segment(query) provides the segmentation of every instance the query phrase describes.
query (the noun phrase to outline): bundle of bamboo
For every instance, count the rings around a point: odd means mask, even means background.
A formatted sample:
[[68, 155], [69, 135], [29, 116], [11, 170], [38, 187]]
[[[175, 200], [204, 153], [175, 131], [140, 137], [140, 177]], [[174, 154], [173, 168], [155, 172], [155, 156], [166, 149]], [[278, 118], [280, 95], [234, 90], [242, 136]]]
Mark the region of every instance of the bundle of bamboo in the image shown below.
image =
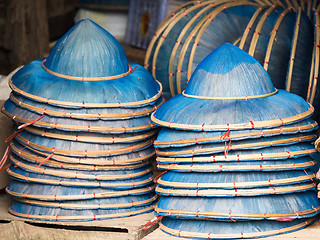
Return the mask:
[[5, 156], [9, 155], [12, 165], [6, 170], [14, 180], [7, 189], [8, 193], [14, 197], [9, 212], [20, 217], [48, 221], [88, 221], [130, 216], [153, 211], [152, 205], [156, 199], [150, 167], [150, 160], [154, 154], [152, 143], [157, 130], [150, 120], [150, 114], [162, 104], [161, 86], [143, 67], [127, 61], [125, 53], [116, 39], [105, 30], [90, 20], [85, 19], [79, 22], [64, 35], [55, 45], [48, 58], [35, 60], [18, 71], [9, 82], [13, 92], [1, 111], [19, 125], [17, 130], [7, 141], [13, 140]]
[[274, 88], [268, 74], [255, 59], [232, 44], [224, 44], [205, 58], [195, 70], [185, 90], [162, 105], [151, 117], [155, 124], [165, 127], [160, 131], [155, 144], [159, 168], [167, 171], [158, 181], [156, 192], [161, 196], [156, 208], [156, 215], [163, 217], [161, 229], [167, 233], [183, 237], [202, 238], [245, 238], [266, 236], [298, 230], [313, 222], [313, 218], [320, 209], [320, 204], [315, 191], [315, 174], [318, 170], [319, 154], [311, 143], [317, 136], [314, 131], [319, 127], [311, 117], [314, 109], [299, 96]]

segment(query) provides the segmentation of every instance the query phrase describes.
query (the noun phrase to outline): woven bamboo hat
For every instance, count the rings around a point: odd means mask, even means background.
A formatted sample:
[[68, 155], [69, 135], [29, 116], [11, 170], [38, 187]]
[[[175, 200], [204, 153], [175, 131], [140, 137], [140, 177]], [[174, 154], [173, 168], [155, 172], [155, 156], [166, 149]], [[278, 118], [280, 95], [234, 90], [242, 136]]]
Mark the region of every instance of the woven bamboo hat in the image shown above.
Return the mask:
[[310, 190], [304, 192], [288, 194], [277, 194], [249, 197], [181, 197], [161, 196], [158, 204], [155, 209], [156, 213], [173, 218], [195, 218], [199, 219], [203, 218], [210, 219], [230, 220], [235, 219], [252, 220], [265, 220], [263, 219], [274, 220], [284, 218], [289, 218], [293, 220], [299, 216], [299, 218], [309, 218], [315, 216], [320, 209], [319, 200], [314, 190]]
[[233, 222], [197, 220], [182, 220], [172, 219], [168, 217], [164, 217], [160, 225], [160, 229], [169, 234], [176, 236], [189, 238], [210, 239], [230, 239], [253, 238], [263, 237], [277, 235], [294, 231], [304, 228], [314, 222], [317, 218], [305, 219], [297, 219], [290, 221], [269, 221], [265, 220], [257, 221], [239, 221]]
[[112, 35], [89, 19], [84, 19], [75, 24], [56, 44], [47, 59], [42, 59], [36, 60], [27, 65], [17, 72], [12, 78], [10, 82], [10, 86], [14, 92], [28, 98], [36, 101], [64, 107], [83, 107], [87, 108], [94, 107], [136, 107], [153, 104], [161, 95], [161, 87], [147, 71], [143, 67], [136, 64], [128, 63], [124, 51], [118, 42]]
[[162, 128], [160, 131], [154, 144], [155, 148], [181, 147], [194, 145], [198, 144], [213, 143], [223, 142], [233, 140], [231, 141], [236, 141], [240, 140], [257, 138], [268, 137], [279, 135], [286, 135], [293, 134], [310, 132], [318, 129], [318, 125], [315, 121], [309, 118], [300, 122], [284, 126], [260, 130], [254, 129], [238, 130], [234, 131], [232, 130], [227, 133], [224, 131], [197, 132], [193, 131], [179, 130], [167, 128]]
[[299, 121], [310, 116], [313, 112], [313, 107], [300, 97], [282, 90], [275, 89], [267, 73], [255, 59], [240, 49], [230, 44], [224, 44], [205, 58], [199, 65], [194, 72], [184, 92], [171, 99], [162, 105], [151, 117], [152, 121], [159, 125], [172, 128], [199, 131], [209, 131], [235, 129], [268, 128], [287, 124]]

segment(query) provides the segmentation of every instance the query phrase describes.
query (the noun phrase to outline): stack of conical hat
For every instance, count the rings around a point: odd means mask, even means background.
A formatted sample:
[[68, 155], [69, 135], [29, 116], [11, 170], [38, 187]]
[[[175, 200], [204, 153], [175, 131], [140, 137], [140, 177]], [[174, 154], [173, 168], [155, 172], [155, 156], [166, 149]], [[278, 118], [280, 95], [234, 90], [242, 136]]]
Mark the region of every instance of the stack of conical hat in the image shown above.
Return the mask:
[[10, 159], [12, 164], [7, 171], [14, 180], [6, 190], [13, 198], [13, 203], [9, 210], [14, 215], [25, 218], [48, 221], [87, 221], [130, 216], [153, 211], [152, 205], [156, 199], [150, 166], [150, 159], [155, 153], [152, 143], [157, 130], [150, 119], [150, 114], [162, 104], [161, 85], [141, 66], [127, 61], [124, 51], [116, 39], [105, 30], [90, 20], [86, 19], [79, 22], [66, 33], [55, 45], [48, 58], [36, 60], [25, 66], [10, 79], [11, 95], [4, 105], [2, 112], [17, 124], [18, 129], [8, 140], [12, 139]]
[[177, 236], [195, 238], [240, 238], [259, 237], [288, 232], [300, 229], [313, 222], [320, 208], [314, 181], [318, 166], [317, 161], [319, 155], [311, 143], [317, 138], [315, 131], [319, 126], [312, 119], [313, 107], [300, 97], [282, 90], [275, 89], [267, 73], [255, 59], [237, 47], [230, 44], [224, 44], [205, 58], [199, 65], [192, 76], [184, 92], [174, 97], [162, 105], [151, 117], [153, 122], [163, 127], [154, 143], [156, 148], [158, 167], [167, 171], [158, 181], [156, 191], [160, 196], [156, 209], [156, 214], [163, 217], [160, 227], [163, 231]]

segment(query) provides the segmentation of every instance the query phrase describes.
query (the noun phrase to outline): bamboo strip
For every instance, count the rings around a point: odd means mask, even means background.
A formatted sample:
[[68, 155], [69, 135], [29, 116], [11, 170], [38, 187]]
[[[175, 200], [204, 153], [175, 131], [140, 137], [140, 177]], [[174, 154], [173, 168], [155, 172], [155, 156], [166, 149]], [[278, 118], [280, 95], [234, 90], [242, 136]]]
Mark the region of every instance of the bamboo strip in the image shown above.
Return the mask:
[[298, 13], [296, 22], [295, 27], [293, 39], [291, 53], [290, 57], [289, 66], [287, 77], [286, 88], [287, 91], [290, 92], [291, 86], [292, 76], [293, 72], [294, 62], [297, 45], [299, 33], [301, 18], [301, 8], [298, 8]]
[[107, 218], [127, 217], [152, 211], [153, 207], [151, 206], [144, 209], [122, 213], [113, 214], [101, 215], [95, 215], [87, 216], [83, 215], [69, 216], [54, 216], [38, 215], [24, 214], [16, 212], [11, 209], [11, 206], [9, 209], [9, 213], [16, 216], [25, 218], [30, 219], [53, 220], [51, 221], [64, 221], [71, 220], [69, 221], [78, 220], [101, 220]]
[[161, 103], [157, 105], [153, 105], [153, 108], [147, 110], [135, 112], [127, 113], [120, 113], [102, 114], [98, 113], [94, 114], [79, 113], [65, 112], [51, 110], [46, 108], [42, 108], [32, 105], [23, 102], [14, 97], [12, 93], [11, 93], [9, 99], [14, 103], [20, 107], [30, 110], [39, 114], [43, 114], [44, 113], [48, 115], [63, 117], [68, 118], [87, 118], [102, 119], [116, 119], [129, 118], [143, 116], [147, 116], [149, 115], [162, 105], [165, 101], [163, 98]]
[[89, 103], [81, 102], [83, 103], [72, 102], [68, 102], [46, 98], [45, 98], [38, 96], [25, 92], [14, 85], [12, 80], [10, 77], [9, 82], [9, 86], [12, 90], [13, 91], [18, 94], [36, 101], [54, 105], [77, 107], [90, 108], [105, 108], [122, 107], [137, 106], [147, 104], [151, 105], [152, 102], [154, 102], [160, 98], [162, 94], [162, 85], [158, 80], [157, 82], [159, 85], [159, 89], [158, 93], [154, 96], [148, 99], [134, 102], [116, 103]]
[[244, 45], [251, 30], [254, 23], [255, 22], [262, 11], [267, 8], [266, 4], [265, 6], [263, 6], [257, 9], [255, 13], [252, 16], [247, 26], [246, 27], [246, 28], [240, 41], [239, 48], [243, 50]]
[[265, 58], [264, 63], [264, 68], [267, 72], [269, 66], [270, 56], [271, 58], [271, 53], [273, 45], [274, 42], [278, 32], [278, 30], [284, 18], [287, 14], [287, 13], [291, 11], [291, 9], [290, 8], [286, 8], [280, 15], [275, 24], [270, 36], [268, 44]]
[[316, 185], [313, 183], [310, 184], [305, 184], [298, 186], [265, 188], [240, 189], [228, 189], [230, 190], [224, 189], [197, 189], [179, 190], [172, 188], [168, 189], [164, 189], [158, 186], [157, 185], [156, 190], [157, 194], [167, 196], [165, 195], [176, 196], [199, 197], [227, 197], [250, 196], [265, 195], [282, 194], [286, 194], [294, 192], [301, 192], [309, 190], [315, 190]]
[[273, 5], [273, 6], [267, 9], [265, 13], [260, 19], [257, 25], [252, 38], [251, 41], [248, 53], [249, 55], [254, 56], [255, 49], [259, 39], [261, 31], [265, 22], [269, 16], [272, 12], [277, 6], [278, 5]]
[[112, 209], [117, 208], [124, 208], [135, 207], [149, 204], [149, 205], [157, 199], [158, 198], [155, 194], [152, 198], [142, 201], [126, 203], [118, 204], [72, 204], [64, 202], [51, 202], [35, 200], [18, 198], [14, 197], [14, 200], [17, 201], [30, 204], [44, 206], [44, 207], [63, 208], [71, 208], [76, 210], [81, 209], [93, 209], [91, 208], [98, 209], [103, 209], [108, 208]]
[[[301, 132], [301, 130], [309, 130], [314, 129], [318, 126], [317, 122], [312, 123], [314, 124], [303, 125], [305, 126], [297, 127], [287, 126], [278, 128], [270, 129], [265, 129], [261, 130], [253, 131], [249, 133], [242, 133], [230, 132], [226, 140], [231, 140], [244, 137], [251, 137], [258, 136], [262, 137], [271, 134], [276, 134], [281, 135], [284, 133], [297, 132], [295, 131]], [[221, 135], [216, 137], [199, 138], [189, 139], [185, 139], [173, 141], [157, 141], [157, 140], [153, 143], [156, 145], [173, 145], [177, 144], [194, 143], [203, 143], [213, 141], [226, 141], [221, 139]]]
[[308, 154], [317, 153], [317, 152], [316, 148], [312, 150], [306, 150], [289, 152], [275, 153], [271, 153], [263, 154], [261, 153], [253, 154], [233, 155], [229, 154], [225, 156], [224, 155], [218, 156], [213, 156], [215, 155], [204, 157], [183, 157], [177, 158], [161, 157], [157, 157], [157, 162], [160, 163], [174, 162], [175, 163], [201, 163], [210, 162], [231, 161], [246, 161], [255, 159], [259, 159], [264, 160], [262, 159], [276, 158], [274, 159], [281, 158], [289, 158], [287, 159], [293, 158], [297, 156]]
[[[260, 142], [244, 144], [232, 144], [232, 141], [229, 148], [229, 150], [236, 150], [253, 148], [258, 147], [266, 147], [281, 144], [295, 143], [296, 142], [311, 140], [317, 138], [317, 134], [312, 134], [314, 135], [309, 135], [305, 136], [288, 138], [289, 139], [284, 139], [272, 141]], [[224, 151], [226, 147], [224, 146], [216, 146], [218, 147], [214, 147], [201, 149], [182, 150], [178, 151], [164, 151], [157, 149], [156, 150], [156, 154], [159, 155], [168, 155], [172, 156], [173, 155], [190, 154], [207, 153], [211, 151]]]
[[25, 182], [33, 182], [43, 184], [49, 184], [65, 186], [84, 187], [100, 187], [104, 188], [113, 187], [128, 187], [133, 188], [139, 185], [145, 185], [149, 184], [153, 182], [153, 178], [149, 178], [145, 180], [137, 182], [123, 183], [116, 182], [112, 183], [109, 182], [109, 183], [97, 181], [79, 182], [64, 180], [57, 180], [47, 179], [33, 178], [12, 172], [9, 168], [6, 170], [8, 174], [14, 178], [18, 179]]
[[314, 62], [314, 73], [312, 85], [312, 90], [310, 100], [310, 104], [313, 104], [317, 88], [319, 73], [320, 61], [319, 57], [320, 51], [319, 52], [320, 42], [320, 31], [318, 26], [320, 26], [320, 21], [319, 14], [317, 14], [315, 15], [316, 19], [316, 26], [314, 26], [316, 29], [316, 40], [314, 48], [315, 48], [315, 61], [312, 61], [313, 64]]
[[105, 175], [98, 175], [94, 172], [91, 174], [87, 174], [79, 173], [75, 171], [71, 171], [67, 172], [68, 171], [53, 170], [42, 167], [43, 166], [37, 167], [31, 166], [23, 163], [18, 160], [11, 155], [10, 154], [10, 159], [14, 165], [19, 167], [30, 171], [36, 173], [61, 177], [70, 178], [80, 179], [101, 180], [110, 180], [127, 179], [131, 179], [133, 178], [142, 176], [150, 172], [151, 172], [151, 168], [149, 168], [139, 172], [130, 174]]
[[291, 169], [293, 170], [301, 168], [306, 168], [314, 166], [318, 163], [315, 159], [314, 161], [311, 161], [303, 163], [299, 163], [273, 165], [263, 165], [259, 164], [255, 165], [244, 165], [240, 166], [236, 164], [234, 165], [224, 166], [223, 164], [214, 166], [207, 165], [203, 166], [195, 165], [190, 165], [168, 164], [163, 164], [157, 165], [159, 169], [164, 170], [176, 170], [188, 172], [196, 171], [200, 172], [201, 171], [205, 172], [212, 171], [216, 171], [220, 172], [227, 171], [263, 171], [280, 170]]
[[[224, 217], [233, 219], [242, 218], [262, 218], [264, 219], [273, 218], [292, 217], [297, 218], [297, 214], [300, 217], [311, 214], [316, 213], [320, 210], [320, 206], [315, 207], [310, 209], [298, 212], [289, 213], [265, 214], [242, 213], [234, 213], [230, 212], [226, 213], [221, 212], [217, 212], [195, 211], [184, 211], [172, 209], [161, 209], [157, 206], [156, 205], [155, 210], [158, 214], [165, 213], [177, 214], [190, 215], [190, 217], [195, 216], [202, 215], [200, 216], [217, 217]], [[199, 219], [203, 219], [200, 217], [194, 217], [192, 218]]]
[[184, 237], [193, 238], [201, 238], [210, 239], [219, 238], [219, 239], [250, 238], [260, 237], [272, 235], [277, 235], [281, 233], [285, 233], [300, 229], [307, 226], [308, 225], [315, 221], [315, 218], [310, 218], [299, 224], [295, 225], [294, 226], [281, 229], [282, 230], [278, 229], [268, 231], [251, 233], [242, 233], [244, 232], [233, 234], [228, 233], [226, 234], [217, 234], [209, 232], [210, 233], [203, 233], [184, 231], [169, 228], [160, 223], [160, 229], [164, 231], [173, 235]]
[[154, 117], [154, 113], [152, 113], [151, 118], [152, 121], [157, 124], [164, 127], [181, 129], [192, 130], [204, 131], [225, 130], [248, 129], [268, 127], [275, 126], [279, 126], [297, 121], [299, 121], [311, 115], [314, 111], [314, 110], [313, 106], [309, 104], [310, 107], [306, 112], [293, 116], [282, 119], [269, 120], [263, 121], [252, 122], [235, 124], [217, 125], [189, 125], [185, 124], [173, 123], [168, 122], [157, 119]]
[[153, 190], [154, 190], [155, 186], [153, 185], [148, 187], [142, 188], [132, 189], [113, 192], [108, 192], [108, 190], [102, 193], [91, 194], [73, 195], [50, 195], [26, 194], [10, 191], [7, 186], [6, 191], [6, 192], [12, 196], [19, 198], [34, 199], [39, 199], [43, 200], [45, 199], [51, 201], [59, 201], [64, 200], [62, 201], [75, 200], [81, 200], [98, 198], [102, 198], [117, 197], [133, 195], [138, 194], [144, 194], [148, 193]]

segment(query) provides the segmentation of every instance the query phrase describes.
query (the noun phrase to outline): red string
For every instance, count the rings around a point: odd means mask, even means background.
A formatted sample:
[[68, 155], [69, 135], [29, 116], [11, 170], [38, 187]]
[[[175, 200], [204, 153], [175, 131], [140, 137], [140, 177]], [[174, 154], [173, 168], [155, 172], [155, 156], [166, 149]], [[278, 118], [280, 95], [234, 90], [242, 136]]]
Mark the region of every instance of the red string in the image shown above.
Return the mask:
[[226, 138], [229, 138], [230, 129], [228, 129], [226, 133], [225, 131], [225, 133], [221, 135], [220, 140], [222, 140]]
[[159, 178], [165, 174], [165, 173], [169, 171], [167, 170], [157, 175], [153, 180], [154, 183], [157, 183]]
[[230, 140], [227, 146], [227, 142], [225, 142], [224, 155], [225, 159], [226, 159], [231, 145], [231, 141]]
[[149, 229], [163, 218], [163, 216], [157, 216], [157, 217], [149, 221], [140, 228], [143, 230], [147, 230]]
[[9, 155], [10, 151], [10, 147], [8, 145], [3, 156], [0, 162], [0, 171], [2, 171], [2, 167], [3, 167]]
[[5, 170], [11, 166], [11, 163], [8, 164], [4, 167], [0, 169], [0, 173], [1, 172]]
[[6, 139], [5, 138], [5, 142], [8, 142], [12, 140], [15, 136], [23, 130], [24, 129], [19, 129], [21, 130], [16, 130], [13, 134]]
[[37, 168], [43, 164], [48, 160], [54, 155], [53, 151], [45, 160], [35, 167]]
[[45, 113], [42, 114], [42, 115], [35, 119], [23, 124], [24, 125], [20, 125], [18, 128], [19, 130], [24, 128], [30, 125], [31, 125], [37, 121], [41, 119], [45, 116]]

